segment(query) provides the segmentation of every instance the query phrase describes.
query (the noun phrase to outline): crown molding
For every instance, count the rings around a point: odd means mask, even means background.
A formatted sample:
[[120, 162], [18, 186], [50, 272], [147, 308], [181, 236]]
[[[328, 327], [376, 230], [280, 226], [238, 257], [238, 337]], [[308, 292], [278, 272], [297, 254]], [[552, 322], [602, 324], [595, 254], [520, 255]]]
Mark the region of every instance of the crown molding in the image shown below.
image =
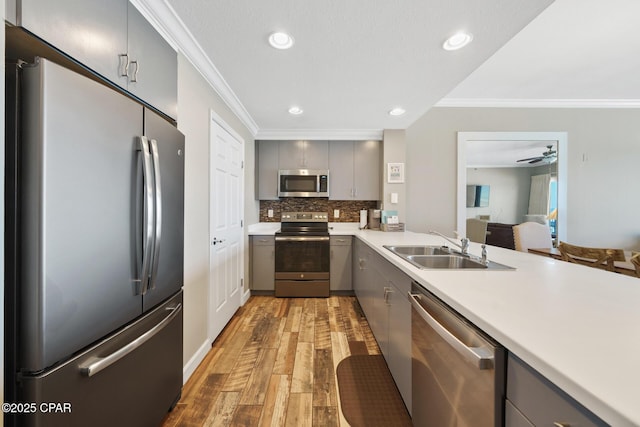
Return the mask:
[[383, 140], [383, 129], [302, 129], [260, 129], [255, 136], [255, 139], [264, 140], [298, 140], [302, 139], [309, 140]]
[[640, 99], [509, 99], [487, 98], [444, 98], [434, 105], [436, 107], [466, 107], [489, 108], [640, 108]]
[[131, 0], [131, 2], [168, 42], [175, 49], [181, 52], [201, 74], [223, 101], [254, 136], [258, 133], [258, 126], [209, 58], [183, 22], [166, 0]]

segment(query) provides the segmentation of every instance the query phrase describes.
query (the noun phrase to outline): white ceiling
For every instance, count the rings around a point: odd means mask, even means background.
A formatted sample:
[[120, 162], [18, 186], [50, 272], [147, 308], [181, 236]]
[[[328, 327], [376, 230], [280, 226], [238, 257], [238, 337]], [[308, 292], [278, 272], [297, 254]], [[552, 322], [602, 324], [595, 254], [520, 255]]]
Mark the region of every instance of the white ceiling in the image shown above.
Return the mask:
[[[382, 129], [406, 128], [433, 106], [516, 106], [640, 107], [640, 38], [637, 34], [640, 0], [557, 0], [544, 10], [554, 0], [493, 0], [480, 2], [468, 0], [350, 0], [346, 2], [299, 0], [252, 1], [248, 0], [132, 0], [166, 37], [196, 65], [230, 107], [258, 138], [306, 137], [365, 138], [380, 135]], [[461, 29], [474, 33], [474, 42], [460, 52], [446, 52], [440, 48], [444, 38]], [[270, 48], [265, 39], [274, 30], [289, 30], [296, 42], [292, 50], [280, 51]], [[386, 113], [395, 106], [403, 106], [408, 112], [402, 117], [391, 117]], [[290, 116], [286, 110], [295, 103], [305, 110], [302, 116]]]
[[640, 36], [637, 31], [640, 20], [640, 0], [557, 0], [463, 82], [447, 95], [440, 105], [481, 105], [564, 106], [596, 106], [640, 107]]
[[[257, 128], [257, 137], [277, 137], [283, 133], [301, 133], [305, 131], [374, 130], [406, 128], [449, 92], [539, 14], [552, 0], [495, 0], [487, 1], [451, 0], [351, 0], [347, 1], [287, 0], [258, 1], [252, 0], [164, 0], [164, 4], [172, 8], [237, 99]], [[445, 39], [459, 30], [466, 30], [474, 35], [473, 43], [461, 51], [448, 52], [440, 48]], [[286, 51], [275, 50], [267, 44], [268, 34], [281, 29], [292, 34], [295, 40], [293, 48]], [[408, 113], [399, 117], [388, 116], [388, 110], [401, 105]], [[294, 104], [305, 110], [302, 116], [291, 116], [287, 111]], [[144, 0], [153, 9], [159, 0]]]
[[485, 140], [481, 141], [472, 141], [467, 144], [466, 151], [467, 166], [474, 168], [486, 168], [491, 167], [495, 168], [510, 167], [535, 167], [550, 164], [546, 160], [532, 164], [526, 162], [516, 162], [519, 160], [540, 156], [547, 151], [547, 146], [551, 145], [553, 150], [557, 150], [557, 141], [540, 141], [542, 140], [529, 141], [517, 140], [519, 141], [499, 140], [494, 141]]

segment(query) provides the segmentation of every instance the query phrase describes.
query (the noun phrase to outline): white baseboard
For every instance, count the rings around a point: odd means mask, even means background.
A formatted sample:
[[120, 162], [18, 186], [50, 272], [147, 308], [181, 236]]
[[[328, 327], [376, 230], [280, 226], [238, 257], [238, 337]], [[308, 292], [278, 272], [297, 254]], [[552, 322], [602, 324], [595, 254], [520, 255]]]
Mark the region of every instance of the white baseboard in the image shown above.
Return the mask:
[[251, 295], [251, 292], [248, 288], [241, 296], [241, 306], [242, 306], [247, 302]]
[[206, 339], [201, 346], [186, 364], [183, 368], [183, 385], [185, 384], [194, 372], [199, 365], [204, 359], [210, 350], [211, 348], [211, 343]]

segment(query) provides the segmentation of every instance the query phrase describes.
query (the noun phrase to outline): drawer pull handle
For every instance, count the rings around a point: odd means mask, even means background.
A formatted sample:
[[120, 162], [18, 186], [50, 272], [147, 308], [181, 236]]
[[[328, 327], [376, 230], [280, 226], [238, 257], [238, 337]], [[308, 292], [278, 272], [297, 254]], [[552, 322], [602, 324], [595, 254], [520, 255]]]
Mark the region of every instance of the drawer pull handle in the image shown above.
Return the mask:
[[555, 422], [553, 423], [554, 427], [571, 427], [570, 423], [562, 422]]

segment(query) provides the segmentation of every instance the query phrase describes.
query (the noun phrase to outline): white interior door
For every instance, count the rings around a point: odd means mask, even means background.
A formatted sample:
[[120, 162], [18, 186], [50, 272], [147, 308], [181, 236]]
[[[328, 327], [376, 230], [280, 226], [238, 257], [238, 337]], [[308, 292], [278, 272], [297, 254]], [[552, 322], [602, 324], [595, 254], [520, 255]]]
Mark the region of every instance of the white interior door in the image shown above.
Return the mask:
[[241, 139], [228, 131], [213, 116], [210, 125], [210, 192], [210, 254], [209, 297], [210, 301], [209, 320], [209, 339], [214, 340], [240, 306], [242, 290], [241, 286], [243, 266], [242, 258], [243, 234], [242, 228], [243, 176], [242, 172], [243, 146]]

